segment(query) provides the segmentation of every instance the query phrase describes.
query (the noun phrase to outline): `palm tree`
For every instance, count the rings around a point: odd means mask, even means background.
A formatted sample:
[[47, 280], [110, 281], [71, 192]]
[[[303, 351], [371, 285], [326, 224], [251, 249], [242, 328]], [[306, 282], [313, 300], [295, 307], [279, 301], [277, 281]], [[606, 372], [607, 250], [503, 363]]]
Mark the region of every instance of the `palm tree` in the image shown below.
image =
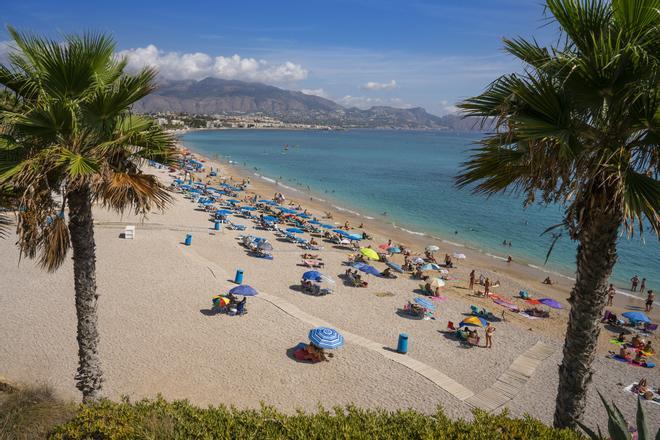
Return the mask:
[[96, 267], [92, 205], [97, 202], [105, 207], [122, 212], [128, 208], [141, 215], [154, 208], [163, 209], [171, 198], [155, 176], [142, 173], [140, 166], [148, 159], [170, 164], [174, 157], [173, 140], [149, 119], [131, 114], [129, 106], [153, 91], [156, 72], [148, 68], [130, 76], [124, 70], [127, 62], [114, 58], [115, 46], [111, 38], [101, 35], [66, 36], [62, 43], [9, 29], [15, 47], [8, 66], [0, 66], [0, 82], [10, 93], [3, 94], [0, 103], [0, 185], [10, 187], [18, 203], [17, 225], [18, 243], [22, 256], [39, 259], [40, 266], [52, 272], [62, 264], [70, 247], [73, 252], [73, 259], [79, 364], [76, 376], [76, 386], [82, 393], [84, 403], [96, 400], [100, 394], [102, 374], [98, 351]]
[[600, 330], [598, 323], [605, 303], [607, 282], [617, 257], [617, 239], [622, 228], [631, 234], [636, 226], [649, 225], [657, 237], [660, 230], [659, 211], [660, 200], [658, 131], [660, 120], [658, 73], [660, 30], [660, 0], [547, 0], [546, 7], [560, 29], [561, 37], [556, 47], [545, 48], [534, 41], [504, 39], [505, 50], [524, 63], [523, 73], [504, 75], [497, 79], [480, 95], [466, 100], [460, 106], [466, 115], [480, 118], [483, 124], [494, 124], [495, 129], [481, 141], [457, 178], [458, 186], [474, 185], [473, 191], [488, 195], [507, 190], [524, 194], [526, 202], [561, 203], [566, 207], [563, 224], [571, 239], [578, 242], [576, 280], [569, 299], [571, 307], [563, 352], [554, 423], [556, 427], [574, 427], [584, 412], [587, 391], [593, 372], [591, 367]]

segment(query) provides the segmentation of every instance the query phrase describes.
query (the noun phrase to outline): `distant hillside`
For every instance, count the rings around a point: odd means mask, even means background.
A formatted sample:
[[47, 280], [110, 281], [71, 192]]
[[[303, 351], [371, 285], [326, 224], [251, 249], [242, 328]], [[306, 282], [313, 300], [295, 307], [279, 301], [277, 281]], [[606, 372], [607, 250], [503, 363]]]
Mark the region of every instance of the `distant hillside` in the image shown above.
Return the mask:
[[200, 80], [164, 81], [156, 91], [139, 102], [133, 107], [136, 112], [150, 113], [159, 112], [179, 112], [203, 114], [254, 113], [259, 112], [289, 122], [296, 122], [333, 125], [351, 128], [437, 129], [444, 130], [471, 131], [474, 124], [469, 123], [454, 115], [439, 117], [430, 114], [420, 107], [403, 109], [383, 106], [376, 106], [369, 109], [346, 108], [328, 99], [257, 83], [211, 78]]

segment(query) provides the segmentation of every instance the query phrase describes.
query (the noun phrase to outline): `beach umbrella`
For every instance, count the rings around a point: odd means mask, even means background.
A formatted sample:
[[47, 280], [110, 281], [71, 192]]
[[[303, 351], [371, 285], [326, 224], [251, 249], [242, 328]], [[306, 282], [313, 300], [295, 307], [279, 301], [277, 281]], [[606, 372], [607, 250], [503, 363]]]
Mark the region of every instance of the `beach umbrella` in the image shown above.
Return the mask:
[[231, 204], [234, 204], [241, 203], [241, 201], [236, 199], [228, 199], [227, 202]]
[[184, 181], [181, 179], [175, 179], [174, 182], [176, 184], [183, 184]]
[[430, 283], [431, 288], [442, 287], [446, 286], [445, 285], [445, 281], [439, 278], [433, 278]]
[[309, 280], [318, 281], [320, 280], [322, 275], [320, 272], [314, 270], [312, 271], [308, 271], [303, 274], [302, 279], [305, 280]]
[[342, 347], [344, 344], [344, 338], [340, 333], [333, 329], [325, 327], [318, 327], [311, 330], [308, 335], [311, 343], [319, 348], [326, 349], [334, 349]]
[[217, 210], [216, 213], [216, 215], [225, 216], [233, 214], [233, 212], [229, 210]]
[[298, 213], [294, 210], [287, 208], [279, 208], [281, 212], [289, 214], [295, 214]]
[[370, 265], [365, 264], [357, 269], [368, 274], [375, 275], [377, 276], [380, 275], [380, 271], [374, 267]]
[[244, 207], [240, 208], [242, 212], [243, 211], [256, 211], [257, 209], [257, 208], [249, 206]]
[[230, 302], [229, 298], [228, 298], [224, 296], [216, 295], [217, 296], [213, 296], [212, 301], [213, 305], [217, 307], [225, 306], [226, 305]]
[[307, 223], [318, 225], [322, 224], [321, 223], [321, 222], [317, 220], [312, 220]]
[[331, 231], [340, 235], [345, 236], [348, 234], [347, 232], [341, 229], [336, 229], [338, 228], [332, 230], [334, 231]]
[[651, 320], [642, 312], [634, 311], [630, 311], [632, 312], [626, 312], [621, 315], [625, 317], [631, 321], [636, 322], [652, 323], [651, 322]]
[[401, 273], [405, 273], [404, 272], [400, 265], [397, 264], [392, 262], [387, 262], [386, 265], [397, 272]]
[[439, 247], [435, 245], [429, 245], [424, 249], [429, 252], [431, 253], [439, 251]]
[[542, 298], [538, 300], [541, 304], [542, 304], [555, 309], [561, 309], [562, 305], [557, 301], [551, 298]]
[[398, 247], [389, 247], [388, 249], [387, 247], [387, 251], [391, 253], [401, 253], [401, 249]]
[[414, 299], [415, 303], [416, 303], [425, 309], [432, 311], [436, 311], [436, 305], [432, 303], [429, 299], [421, 297], [417, 297]]
[[278, 222], [279, 220], [278, 218], [271, 216], [264, 216], [263, 219], [264, 221], [269, 222]]
[[420, 264], [424, 263], [424, 261], [421, 257], [417, 256], [416, 256], [411, 259], [411, 260], [413, 264]]
[[259, 250], [267, 252], [271, 252], [273, 251], [273, 247], [272, 244], [266, 241], [261, 241], [257, 246]]
[[287, 228], [286, 231], [291, 233], [298, 234], [306, 232], [299, 228], [290, 227], [292, 228]]
[[334, 225], [326, 224], [320, 224], [321, 227], [325, 229], [330, 229], [334, 228]]
[[427, 263], [420, 267], [420, 270], [425, 271], [433, 270], [437, 270], [441, 268], [436, 264], [434, 263]]
[[250, 296], [254, 296], [258, 294], [258, 293], [255, 289], [248, 285], [240, 285], [231, 289], [229, 292], [230, 293], [234, 295]]
[[295, 215], [299, 216], [298, 217], [306, 219], [307, 219], [312, 217], [307, 214], [301, 213]]
[[461, 253], [454, 253], [453, 256], [454, 258], [459, 259], [466, 259], [466, 258], [465, 254]]
[[358, 241], [362, 240], [362, 236], [358, 234], [349, 234], [345, 236], [347, 237], [346, 238], [350, 239], [348, 240]]
[[380, 259], [378, 254], [373, 249], [367, 248], [360, 248], [360, 253], [365, 257], [369, 259], [377, 261]]
[[470, 317], [466, 317], [462, 322], [461, 320], [460, 326], [469, 326], [486, 327], [488, 322], [484, 319], [480, 317], [476, 316], [468, 316]]
[[390, 246], [389, 244], [385, 243], [386, 244], [382, 244], [377, 247], [384, 250], [387, 250]]
[[257, 202], [267, 204], [269, 204], [273, 202], [270, 200], [264, 199], [262, 199]]

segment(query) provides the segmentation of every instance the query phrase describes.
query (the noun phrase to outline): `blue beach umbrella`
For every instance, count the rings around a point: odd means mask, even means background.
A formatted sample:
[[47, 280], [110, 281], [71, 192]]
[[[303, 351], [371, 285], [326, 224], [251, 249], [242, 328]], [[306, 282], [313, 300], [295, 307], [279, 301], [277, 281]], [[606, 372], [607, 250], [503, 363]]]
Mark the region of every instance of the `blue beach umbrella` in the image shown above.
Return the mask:
[[334, 228], [334, 225], [326, 224], [320, 224], [321, 227], [325, 229], [330, 229]]
[[184, 181], [181, 179], [175, 179], [174, 182], [176, 184], [183, 184]]
[[397, 247], [389, 247], [387, 250], [391, 253], [401, 253], [401, 249]]
[[424, 271], [435, 270], [439, 270], [440, 268], [437, 264], [433, 263], [427, 263], [420, 267], [420, 270]]
[[311, 218], [311, 216], [307, 214], [301, 213], [300, 213], [296, 214], [296, 215], [301, 218], [307, 219]]
[[230, 293], [234, 295], [251, 296], [256, 296], [258, 293], [255, 289], [248, 285], [240, 285], [231, 289], [229, 292]]
[[278, 218], [271, 216], [264, 216], [263, 219], [264, 221], [269, 222], [278, 222], [279, 220]]
[[240, 208], [242, 212], [243, 211], [256, 211], [257, 209], [255, 207], [247, 206], [245, 207]]
[[348, 234], [347, 232], [341, 229], [336, 229], [338, 228], [332, 230], [334, 231], [331, 231], [340, 235], [345, 236]]
[[320, 272], [316, 271], [308, 271], [303, 274], [303, 275], [302, 279], [307, 280], [319, 281], [321, 279], [322, 275]]
[[348, 234], [344, 236], [350, 240], [357, 241], [358, 241], [362, 240], [362, 236], [358, 234]]
[[227, 202], [231, 204], [234, 204], [241, 203], [241, 201], [236, 199], [228, 199]]
[[297, 211], [287, 208], [279, 208], [281, 212], [289, 214], [297, 214]]
[[226, 210], [222, 209], [224, 210], [218, 210], [216, 211], [216, 215], [225, 216], [233, 214], [233, 212], [229, 210]]
[[368, 274], [375, 275], [377, 276], [380, 275], [380, 271], [374, 267], [366, 264], [362, 266], [357, 269]]
[[287, 228], [286, 231], [291, 233], [298, 234], [306, 232], [299, 228]]
[[321, 223], [321, 222], [317, 220], [312, 220], [307, 223], [318, 225], [322, 224]]
[[319, 348], [326, 349], [334, 349], [342, 347], [344, 344], [344, 338], [340, 333], [333, 329], [325, 327], [318, 327], [310, 330], [309, 335], [310, 342]]
[[642, 312], [634, 311], [630, 311], [632, 312], [626, 312], [621, 315], [623, 316], [631, 321], [636, 322], [651, 323], [652, 321]]
[[404, 272], [400, 265], [397, 264], [392, 262], [386, 262], [387, 266], [400, 273], [404, 273]]
[[264, 199], [260, 199], [259, 201], [260, 203], [269, 204], [273, 202], [270, 200]]
[[420, 297], [416, 297], [414, 301], [419, 305], [424, 308], [431, 311], [435, 311], [436, 309], [436, 305], [428, 299], [426, 298]]

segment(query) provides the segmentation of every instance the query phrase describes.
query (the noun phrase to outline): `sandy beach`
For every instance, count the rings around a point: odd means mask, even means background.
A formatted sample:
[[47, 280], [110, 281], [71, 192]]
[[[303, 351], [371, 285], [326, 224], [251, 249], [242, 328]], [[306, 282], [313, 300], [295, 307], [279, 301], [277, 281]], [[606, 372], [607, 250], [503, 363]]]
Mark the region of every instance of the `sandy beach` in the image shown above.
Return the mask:
[[[500, 261], [471, 250], [406, 234], [379, 220], [370, 220], [337, 210], [300, 192], [293, 192], [255, 178], [253, 174], [217, 162], [221, 175], [252, 180], [248, 191], [270, 199], [275, 191], [284, 193], [288, 200], [301, 204], [317, 216], [330, 211], [336, 224], [364, 222], [374, 248], [390, 239], [419, 251], [429, 244], [438, 244], [440, 256], [458, 251], [467, 254], [450, 273], [452, 279], [442, 291], [444, 297], [431, 321], [412, 320], [397, 312], [413, 297], [419, 282], [403, 275], [396, 280], [370, 277], [367, 289], [345, 286], [337, 275], [344, 274], [348, 251], [322, 241], [323, 272], [337, 280], [333, 294], [315, 298], [296, 289], [306, 268], [300, 266], [302, 248], [276, 238], [272, 232], [254, 229], [252, 221], [236, 218], [250, 233], [268, 238], [274, 246], [273, 261], [250, 257], [238, 243], [239, 231], [214, 230], [207, 213], [196, 210], [196, 202], [174, 193], [174, 203], [165, 213], [152, 213], [145, 219], [95, 209], [101, 357], [106, 380], [103, 393], [112, 399], [154, 397], [158, 392], [170, 400], [184, 398], [198, 404], [229, 405], [254, 408], [263, 402], [289, 412], [299, 408], [313, 412], [319, 403], [326, 407], [351, 403], [366, 407], [387, 409], [414, 408], [431, 414], [440, 404], [451, 417], [469, 417], [475, 400], [456, 390], [463, 389], [477, 397], [494, 385], [532, 346], [544, 346], [549, 354], [539, 362], [525, 384], [494, 411], [507, 408], [514, 417], [528, 413], [551, 424], [567, 310], [552, 310], [550, 318], [531, 320], [507, 311], [503, 322], [496, 322], [493, 348], [465, 347], [443, 333], [448, 321], [461, 322], [473, 303], [499, 314], [504, 310], [487, 298], [476, 297], [467, 288], [468, 273], [472, 269], [502, 283], [493, 291], [510, 299], [523, 289], [557, 299], [565, 306], [571, 282], [561, 278], [551, 287], [541, 284], [543, 273], [522, 265]], [[0, 242], [0, 269], [3, 275], [0, 290], [0, 336], [0, 375], [21, 383], [50, 383], [63, 397], [78, 398], [73, 379], [77, 363], [72, 268], [70, 260], [55, 275], [42, 272], [31, 260], [20, 261], [14, 235]], [[605, 424], [606, 416], [595, 390], [614, 400], [627, 417], [634, 419], [635, 396], [622, 389], [644, 376], [656, 387], [660, 381], [658, 370], [631, 366], [607, 358], [612, 331], [602, 330], [585, 420], [588, 425]], [[312, 322], [324, 322], [348, 334], [346, 345], [327, 363], [309, 365], [291, 359], [291, 348], [306, 340]], [[239, 318], [212, 313], [211, 297], [234, 286], [231, 281], [237, 268], [245, 270], [245, 281], [261, 293], [247, 302], [248, 314]], [[613, 311], [618, 313], [641, 306], [640, 300], [617, 294]], [[660, 405], [646, 402], [648, 425], [653, 431], [660, 427]], [[410, 335], [410, 352], [403, 356], [392, 352], [401, 331]], [[135, 240], [120, 239], [125, 225], [136, 225]], [[156, 174], [168, 184], [174, 179], [166, 171], [148, 167], [147, 172]], [[187, 233], [193, 236], [191, 247], [182, 243]], [[659, 317], [657, 306], [651, 316], [656, 323]]]

